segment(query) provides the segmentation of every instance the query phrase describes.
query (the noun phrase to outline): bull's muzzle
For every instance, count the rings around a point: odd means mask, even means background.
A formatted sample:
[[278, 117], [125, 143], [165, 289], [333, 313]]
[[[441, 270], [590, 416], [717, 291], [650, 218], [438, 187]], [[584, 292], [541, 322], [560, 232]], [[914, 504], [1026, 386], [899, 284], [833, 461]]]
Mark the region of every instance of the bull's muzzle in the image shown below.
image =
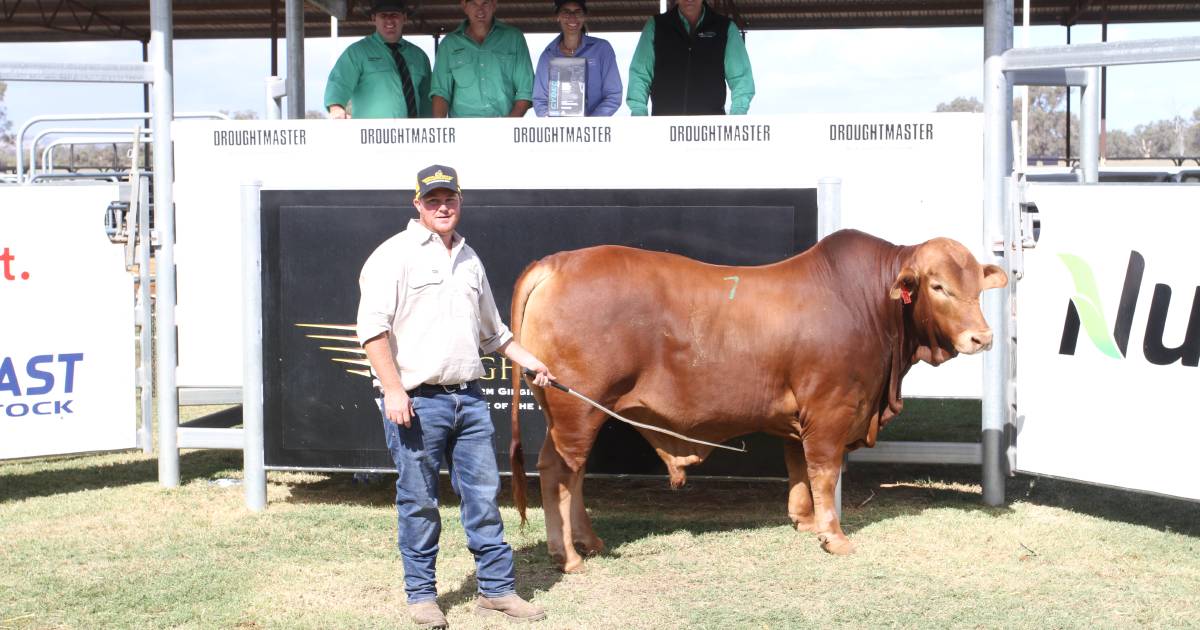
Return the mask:
[[993, 331], [989, 328], [984, 328], [979, 330], [963, 332], [959, 337], [955, 345], [958, 352], [962, 354], [973, 354], [991, 349], [993, 339]]

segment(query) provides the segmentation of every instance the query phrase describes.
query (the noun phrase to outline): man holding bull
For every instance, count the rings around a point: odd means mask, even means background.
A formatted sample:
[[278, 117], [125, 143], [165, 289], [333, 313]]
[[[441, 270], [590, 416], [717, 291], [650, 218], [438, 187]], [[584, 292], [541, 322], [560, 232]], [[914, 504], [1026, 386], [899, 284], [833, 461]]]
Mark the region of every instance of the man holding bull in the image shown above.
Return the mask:
[[512, 550], [503, 537], [503, 525], [496, 501], [499, 487], [491, 417], [477, 380], [485, 373], [479, 354], [497, 351], [537, 375], [533, 383], [545, 387], [553, 377], [545, 365], [515, 341], [500, 317], [481, 261], [455, 229], [460, 219], [462, 197], [456, 170], [435, 164], [418, 172], [413, 204], [419, 215], [402, 231], [380, 245], [365, 263], [360, 276], [361, 295], [356, 328], [375, 376], [387, 445], [399, 475], [397, 482], [398, 546], [403, 560], [407, 600], [413, 621], [422, 628], [446, 628], [448, 623], [436, 602], [436, 561], [441, 524], [438, 508], [439, 471], [445, 462], [453, 489], [461, 498], [461, 517], [468, 545], [476, 560], [478, 591], [476, 614], [529, 622], [546, 617], [543, 610], [516, 595]]

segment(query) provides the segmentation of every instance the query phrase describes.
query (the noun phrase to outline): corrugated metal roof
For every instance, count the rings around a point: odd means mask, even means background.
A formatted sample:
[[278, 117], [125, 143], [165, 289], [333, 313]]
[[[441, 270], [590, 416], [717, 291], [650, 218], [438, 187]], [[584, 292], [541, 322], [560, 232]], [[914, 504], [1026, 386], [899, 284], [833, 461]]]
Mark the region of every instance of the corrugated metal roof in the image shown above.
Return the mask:
[[[710, 0], [718, 10], [732, 17], [746, 30], [884, 27], [981, 26], [984, 0]], [[56, 41], [90, 39], [149, 39], [149, 0], [0, 0], [0, 41]], [[284, 0], [194, 0], [174, 2], [173, 13], [176, 38], [270, 38], [273, 28], [282, 39], [284, 30]], [[1200, 21], [1200, 1], [1034, 0], [1031, 15], [1033, 24], [1067, 24]], [[658, 0], [589, 0], [589, 27], [596, 32], [640, 31], [648, 17], [658, 12]], [[497, 16], [526, 32], [556, 32], [552, 0], [500, 0]], [[424, 0], [405, 33], [430, 34], [452, 31], [463, 18], [458, 0]], [[339, 31], [345, 35], [361, 35], [373, 30], [363, 11], [369, 0], [347, 0], [350, 16], [340, 22]], [[306, 32], [314, 37], [329, 34], [328, 13], [310, 3], [306, 5]], [[1014, 0], [1016, 22], [1021, 23], [1021, 0]]]

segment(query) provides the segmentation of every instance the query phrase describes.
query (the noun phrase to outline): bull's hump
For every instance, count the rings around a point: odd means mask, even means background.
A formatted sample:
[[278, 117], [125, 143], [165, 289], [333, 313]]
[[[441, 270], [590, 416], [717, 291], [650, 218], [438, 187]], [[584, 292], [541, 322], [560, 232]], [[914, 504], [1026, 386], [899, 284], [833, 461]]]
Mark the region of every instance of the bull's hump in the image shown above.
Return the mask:
[[680, 268], [684, 269], [722, 267], [674, 253], [657, 251], [618, 245], [602, 245], [591, 249], [596, 250], [596, 255], [605, 258], [632, 258], [642, 262], [668, 268]]

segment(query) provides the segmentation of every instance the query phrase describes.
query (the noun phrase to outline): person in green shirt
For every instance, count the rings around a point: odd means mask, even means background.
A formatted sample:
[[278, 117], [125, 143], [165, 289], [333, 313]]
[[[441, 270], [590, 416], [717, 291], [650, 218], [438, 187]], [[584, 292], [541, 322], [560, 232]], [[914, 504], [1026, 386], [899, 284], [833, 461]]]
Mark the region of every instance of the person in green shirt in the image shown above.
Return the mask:
[[460, 0], [466, 18], [455, 31], [446, 36], [438, 47], [430, 90], [434, 117], [522, 117], [531, 106], [534, 75], [528, 47], [523, 34], [517, 29], [495, 19], [496, 0]]
[[338, 119], [354, 118], [408, 118], [427, 117], [431, 116], [430, 89], [431, 70], [428, 56], [418, 47], [402, 39], [400, 35], [412, 12], [406, 0], [378, 0], [372, 4], [371, 17], [377, 32], [349, 46], [337, 60], [328, 78], [324, 101], [331, 118]]
[[[753, 76], [744, 41], [735, 22], [717, 13], [703, 0], [679, 0], [674, 8], [650, 19], [643, 30], [630, 64], [626, 102], [632, 115], [725, 115], [725, 89], [727, 83], [731, 97], [730, 114], [746, 114], [755, 93]], [[647, 100], [652, 103], [653, 111], [648, 111]]]

